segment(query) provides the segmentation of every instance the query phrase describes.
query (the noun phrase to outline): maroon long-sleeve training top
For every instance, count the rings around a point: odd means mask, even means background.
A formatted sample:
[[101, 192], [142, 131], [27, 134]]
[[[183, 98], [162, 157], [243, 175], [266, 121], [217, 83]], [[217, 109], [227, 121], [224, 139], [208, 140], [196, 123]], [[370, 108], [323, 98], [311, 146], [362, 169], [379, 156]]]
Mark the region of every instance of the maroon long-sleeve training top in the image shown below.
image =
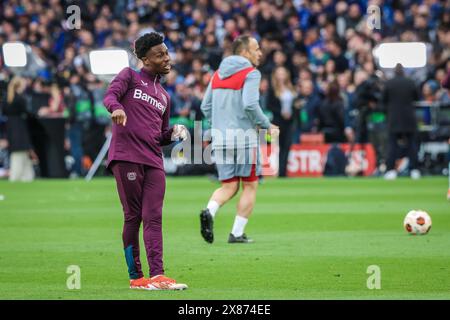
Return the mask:
[[112, 81], [106, 93], [103, 101], [106, 108], [111, 113], [118, 109], [123, 109], [127, 117], [126, 126], [112, 124], [112, 139], [107, 159], [108, 166], [114, 160], [120, 160], [143, 164], [163, 169], [163, 162], [161, 146], [170, 144], [173, 128], [169, 128], [170, 104], [170, 97], [159, 82], [161, 76], [152, 74], [143, 68], [138, 72], [128, 67], [122, 70]]

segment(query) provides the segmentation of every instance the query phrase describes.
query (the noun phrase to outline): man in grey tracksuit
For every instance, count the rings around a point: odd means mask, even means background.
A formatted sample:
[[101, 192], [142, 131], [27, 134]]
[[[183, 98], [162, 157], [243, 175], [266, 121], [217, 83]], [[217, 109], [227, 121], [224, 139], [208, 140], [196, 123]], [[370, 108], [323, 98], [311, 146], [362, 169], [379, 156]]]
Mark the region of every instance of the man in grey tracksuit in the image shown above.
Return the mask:
[[257, 41], [251, 36], [240, 36], [233, 43], [233, 54], [223, 60], [208, 86], [200, 108], [211, 125], [212, 147], [214, 158], [222, 186], [214, 192], [209, 201], [206, 209], [202, 210], [200, 216], [202, 237], [209, 243], [214, 242], [213, 227], [213, 221], [218, 209], [228, 201], [238, 192], [240, 181], [242, 181], [243, 191], [237, 206], [237, 212], [233, 228], [228, 239], [228, 243], [248, 243], [253, 241], [244, 234], [244, 229], [253, 210], [261, 167], [259, 157], [258, 138], [257, 129], [266, 129], [272, 134], [277, 134], [279, 128], [272, 125], [259, 106], [259, 90], [261, 75], [257, 68], [262, 54]]

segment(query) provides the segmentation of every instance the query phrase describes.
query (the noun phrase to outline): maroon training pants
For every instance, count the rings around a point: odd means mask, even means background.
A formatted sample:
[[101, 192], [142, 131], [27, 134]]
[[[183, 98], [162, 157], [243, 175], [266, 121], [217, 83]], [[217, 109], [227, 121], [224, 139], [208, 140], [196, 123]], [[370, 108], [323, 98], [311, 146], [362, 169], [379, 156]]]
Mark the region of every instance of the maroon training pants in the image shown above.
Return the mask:
[[157, 275], [164, 274], [163, 263], [162, 215], [163, 202], [165, 191], [165, 174], [164, 170], [141, 164], [122, 161], [114, 161], [111, 165], [111, 169], [115, 177], [118, 191], [124, 214], [124, 226], [122, 235], [126, 261], [128, 268], [130, 279], [136, 279], [142, 277], [143, 275], [139, 254], [139, 231], [141, 222], [143, 222], [143, 236], [151, 277]]

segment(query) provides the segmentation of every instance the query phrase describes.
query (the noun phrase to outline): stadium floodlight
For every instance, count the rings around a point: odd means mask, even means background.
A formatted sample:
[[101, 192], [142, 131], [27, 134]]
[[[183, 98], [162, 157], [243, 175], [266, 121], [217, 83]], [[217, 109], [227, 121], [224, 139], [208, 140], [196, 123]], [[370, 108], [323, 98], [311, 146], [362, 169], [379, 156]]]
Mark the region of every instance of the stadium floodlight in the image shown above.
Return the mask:
[[2, 47], [4, 59], [4, 62], [7, 67], [25, 67], [27, 64], [27, 51], [25, 45], [21, 42], [5, 42]]
[[114, 75], [120, 72], [124, 68], [129, 66], [129, 57], [127, 51], [120, 49], [106, 49], [102, 50], [94, 50], [89, 53], [89, 62], [91, 69], [92, 73], [96, 75]]
[[373, 55], [378, 61], [379, 66], [382, 68], [395, 68], [396, 64], [401, 64], [405, 68], [420, 68], [425, 66], [427, 62], [426, 47], [425, 43], [419, 42], [398, 42], [394, 43], [384, 43], [379, 45], [373, 49]]
[[3, 56], [5, 65], [14, 75], [23, 76], [34, 78], [38, 76], [40, 71], [44, 70], [48, 67], [46, 62], [40, 58], [37, 52], [34, 52], [32, 47], [28, 44], [16, 41], [18, 42], [7, 42], [2, 45]]

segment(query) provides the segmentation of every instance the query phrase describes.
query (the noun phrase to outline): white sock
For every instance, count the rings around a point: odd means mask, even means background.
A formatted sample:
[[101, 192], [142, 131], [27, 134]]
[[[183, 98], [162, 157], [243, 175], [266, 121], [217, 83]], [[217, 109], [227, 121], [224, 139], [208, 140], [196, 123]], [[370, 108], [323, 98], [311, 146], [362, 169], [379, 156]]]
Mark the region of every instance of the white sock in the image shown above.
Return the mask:
[[207, 209], [209, 209], [209, 211], [213, 218], [215, 217], [215, 215], [220, 207], [220, 206], [216, 201], [212, 200], [210, 201], [209, 201], [207, 205]]
[[231, 232], [235, 237], [239, 237], [243, 235], [244, 231], [244, 229], [248, 221], [248, 219], [240, 216], [238, 215], [236, 215], [234, 224]]

